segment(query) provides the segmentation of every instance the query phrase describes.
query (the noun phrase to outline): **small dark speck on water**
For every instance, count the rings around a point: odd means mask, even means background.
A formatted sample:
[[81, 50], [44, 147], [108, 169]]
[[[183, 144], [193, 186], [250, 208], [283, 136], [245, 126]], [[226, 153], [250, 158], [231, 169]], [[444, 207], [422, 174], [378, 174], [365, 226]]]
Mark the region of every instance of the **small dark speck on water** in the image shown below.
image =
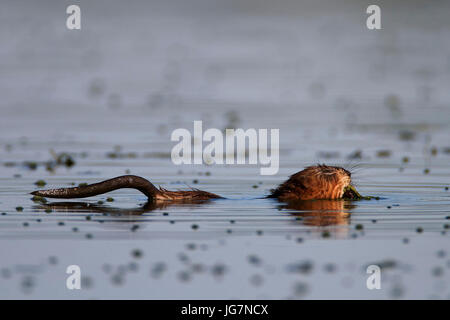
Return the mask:
[[293, 292], [296, 297], [300, 297], [304, 296], [308, 293], [309, 289], [309, 287], [307, 283], [303, 282], [297, 282], [294, 286]]
[[221, 264], [214, 264], [216, 265], [212, 266], [211, 271], [214, 276], [223, 276], [227, 270], [227, 267], [225, 265]]
[[178, 273], [178, 277], [180, 281], [185, 282], [189, 281], [191, 278], [191, 276], [189, 272], [185, 271], [182, 271]]
[[364, 228], [362, 224], [357, 224], [355, 227], [356, 230], [363, 230], [363, 228]]
[[312, 262], [308, 260], [307, 261], [303, 261], [295, 263], [293, 263], [287, 266], [287, 270], [288, 272], [304, 274], [308, 274], [312, 272], [313, 268], [314, 267]]
[[23, 207], [19, 206], [17, 207], [16, 208], [17, 213], [18, 212], [22, 212], [23, 211]]
[[43, 180], [39, 180], [35, 182], [35, 185], [39, 187], [44, 187], [46, 184], [47, 183]]
[[422, 233], [423, 232], [423, 228], [422, 227], [418, 227], [416, 230], [417, 233]]
[[198, 246], [194, 243], [189, 243], [186, 245], [186, 249], [189, 250], [195, 250], [197, 247]]
[[197, 273], [201, 273], [205, 271], [205, 266], [203, 264], [199, 263], [194, 263], [191, 267], [192, 272]]
[[382, 158], [386, 158], [391, 156], [391, 151], [389, 150], [381, 150], [377, 151], [377, 157]]
[[436, 147], [432, 147], [431, 150], [431, 154], [434, 156], [436, 156], [438, 152], [437, 148]]
[[40, 196], [33, 196], [31, 200], [34, 202], [46, 203], [47, 201], [46, 199]]
[[255, 274], [251, 276], [249, 280], [252, 285], [257, 287], [262, 285], [264, 281], [264, 277], [258, 274]]
[[[382, 269], [386, 270], [387, 269], [392, 269], [398, 266], [398, 263], [394, 260], [390, 259], [386, 259], [386, 260], [379, 261], [367, 264], [370, 265], [377, 265]], [[366, 266], [364, 269], [365, 269], [368, 267]]]
[[110, 273], [112, 270], [112, 266], [110, 264], [106, 263], [104, 264], [103, 264], [102, 268], [103, 272], [108, 273]]
[[58, 222], [58, 226], [63, 226], [66, 224], [63, 222]]
[[194, 224], [190, 227], [194, 230], [196, 230], [200, 227], [196, 224]]
[[2, 278], [7, 279], [11, 278], [12, 274], [11, 270], [6, 268], [2, 268], [0, 272], [0, 273], [2, 277]]
[[111, 277], [111, 282], [115, 285], [122, 285], [124, 283], [124, 279], [122, 275], [118, 274], [116, 274]]
[[54, 265], [56, 265], [58, 262], [58, 258], [55, 256], [50, 256], [48, 259], [49, 264]]
[[178, 259], [182, 262], [186, 263], [190, 261], [189, 256], [184, 253], [179, 253], [178, 255]]
[[81, 288], [84, 289], [89, 289], [93, 287], [93, 284], [94, 282], [92, 278], [87, 276], [83, 276], [82, 278], [81, 276]]
[[87, 233], [86, 236], [87, 239], [92, 239], [93, 237], [93, 235], [89, 233]]
[[112, 197], [108, 197], [106, 200], [106, 201], [111, 202], [115, 201], [114, 200]]
[[252, 254], [247, 257], [248, 262], [252, 265], [257, 266], [261, 265], [262, 262], [260, 258], [256, 255]]
[[330, 232], [328, 231], [323, 231], [322, 233], [322, 237], [325, 238], [329, 238], [330, 236]]
[[442, 267], [434, 267], [432, 271], [432, 275], [436, 277], [439, 277], [443, 275], [444, 271]]
[[143, 255], [142, 251], [139, 249], [134, 249], [131, 254], [133, 254], [131, 255], [135, 258], [141, 258]]
[[28, 161], [23, 164], [29, 169], [32, 170], [36, 170], [38, 165], [37, 164], [36, 162], [32, 162]]
[[167, 268], [166, 264], [163, 262], [158, 262], [154, 265], [152, 266], [151, 271], [151, 275], [153, 278], [157, 278], [161, 276]]
[[128, 265], [128, 270], [132, 272], [134, 272], [138, 271], [139, 267], [139, 265], [135, 262], [130, 262]]
[[324, 266], [324, 270], [329, 273], [331, 273], [335, 272], [337, 268], [335, 264], [332, 263], [328, 263]]
[[404, 294], [404, 290], [403, 287], [397, 284], [392, 288], [390, 293], [393, 298], [399, 298]]
[[22, 289], [27, 293], [28, 293], [32, 290], [35, 285], [35, 281], [33, 277], [29, 276], [25, 276], [22, 280], [21, 283]]

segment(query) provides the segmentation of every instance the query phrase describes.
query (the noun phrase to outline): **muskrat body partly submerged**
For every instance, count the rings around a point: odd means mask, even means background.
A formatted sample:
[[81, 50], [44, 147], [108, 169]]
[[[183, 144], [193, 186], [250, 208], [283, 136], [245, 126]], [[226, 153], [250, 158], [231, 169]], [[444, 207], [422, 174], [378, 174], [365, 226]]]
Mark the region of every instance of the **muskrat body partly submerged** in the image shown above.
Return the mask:
[[62, 198], [66, 199], [73, 198], [83, 198], [106, 193], [115, 190], [125, 188], [132, 188], [138, 190], [147, 196], [149, 200], [163, 201], [196, 200], [204, 200], [208, 199], [223, 198], [218, 195], [197, 189], [178, 191], [172, 191], [161, 188], [156, 188], [151, 182], [144, 178], [132, 175], [124, 175], [97, 183], [78, 187], [43, 190], [32, 192], [31, 194], [44, 197], [55, 198]]
[[343, 196], [345, 188], [351, 184], [351, 173], [348, 171], [340, 167], [321, 165], [307, 167], [307, 168], [291, 176], [288, 180], [281, 184], [278, 188], [271, 190], [270, 198], [277, 198], [282, 201], [308, 200], [319, 199], [339, 199]]
[[[351, 173], [340, 167], [321, 165], [308, 167], [292, 176], [277, 188], [272, 190], [268, 198], [276, 198], [282, 201], [306, 200], [321, 199], [340, 199], [344, 194], [345, 190], [351, 183]], [[197, 189], [178, 191], [172, 191], [161, 188], [157, 188], [148, 180], [138, 176], [129, 175], [125, 175], [89, 185], [71, 188], [67, 188], [43, 190], [32, 192], [33, 195], [51, 198], [83, 198], [97, 195], [123, 188], [132, 188], [138, 190], [147, 196], [150, 201], [189, 201], [215, 199], [222, 198], [221, 196]]]

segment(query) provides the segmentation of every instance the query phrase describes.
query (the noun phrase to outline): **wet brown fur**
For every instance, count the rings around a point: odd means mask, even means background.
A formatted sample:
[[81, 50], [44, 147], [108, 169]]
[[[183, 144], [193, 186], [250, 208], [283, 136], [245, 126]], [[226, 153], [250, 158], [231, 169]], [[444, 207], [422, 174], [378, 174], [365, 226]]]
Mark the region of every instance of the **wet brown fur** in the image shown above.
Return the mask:
[[343, 196], [345, 187], [347, 187], [351, 182], [351, 176], [350, 172], [340, 167], [329, 166], [325, 165], [318, 165], [308, 167], [301, 171], [291, 176], [288, 180], [281, 184], [278, 188], [271, 190], [270, 198], [276, 198], [282, 201], [308, 200], [321, 199], [339, 199]]
[[[307, 200], [318, 199], [337, 199], [342, 198], [344, 192], [344, 188], [351, 183], [351, 173], [341, 167], [337, 167], [322, 165], [308, 167], [292, 176], [277, 188], [272, 190], [268, 198], [276, 198], [282, 201]], [[145, 194], [152, 201], [191, 201], [223, 198], [221, 196], [197, 189], [177, 191], [172, 191], [162, 188], [156, 188], [150, 181], [138, 176], [126, 175], [103, 181], [98, 183], [80, 187], [42, 190], [31, 192], [34, 195], [51, 198], [83, 198], [105, 193], [118, 189], [125, 188], [133, 188], [138, 190]]]

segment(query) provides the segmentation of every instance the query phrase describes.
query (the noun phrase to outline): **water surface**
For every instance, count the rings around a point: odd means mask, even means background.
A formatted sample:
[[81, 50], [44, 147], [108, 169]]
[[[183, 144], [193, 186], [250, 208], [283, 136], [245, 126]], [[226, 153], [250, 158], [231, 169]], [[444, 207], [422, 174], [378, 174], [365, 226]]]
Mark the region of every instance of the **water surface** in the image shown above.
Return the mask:
[[[401, 298], [449, 299], [450, 261], [449, 242], [450, 190], [449, 97], [450, 63], [448, 4], [426, 5], [419, 1], [406, 12], [401, 5], [384, 4], [382, 32], [369, 32], [364, 26], [364, 7], [357, 1], [316, 1], [301, 3], [286, 1], [281, 5], [258, 4], [254, 1], [214, 4], [205, 1], [171, 2], [163, 4], [132, 0], [128, 5], [80, 1], [84, 20], [80, 33], [64, 29], [64, 6], [50, 1], [29, 5], [7, 0], [7, 10], [0, 10], [0, 38], [4, 44], [0, 49], [0, 109], [0, 236], [0, 297], [4, 299], [81, 298], [228, 299]], [[203, 120], [204, 128], [280, 128], [280, 170], [276, 176], [260, 176], [258, 166], [175, 166], [170, 159], [172, 131], [177, 128], [193, 129], [193, 120]], [[43, 179], [49, 188], [91, 183], [126, 173], [141, 175], [168, 189], [195, 187], [227, 197], [206, 203], [151, 207], [143, 195], [132, 189], [80, 200], [33, 202], [28, 192], [38, 189], [34, 182]], [[264, 197], [272, 188], [303, 167], [319, 162], [354, 168], [352, 177], [360, 193], [382, 198], [368, 201], [319, 201], [293, 207]], [[366, 289], [366, 267], [372, 263], [382, 267], [382, 290]], [[66, 266], [78, 264], [82, 272], [82, 290], [66, 289]], [[60, 165], [47, 171], [47, 161], [54, 161], [52, 153], [70, 152], [76, 164], [71, 167]]]

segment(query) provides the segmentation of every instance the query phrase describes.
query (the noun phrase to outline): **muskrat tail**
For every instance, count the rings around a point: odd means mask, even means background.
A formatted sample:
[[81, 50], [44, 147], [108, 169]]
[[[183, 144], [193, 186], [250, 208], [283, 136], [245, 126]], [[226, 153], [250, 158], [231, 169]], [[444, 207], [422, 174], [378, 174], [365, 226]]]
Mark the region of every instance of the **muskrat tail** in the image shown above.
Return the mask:
[[131, 188], [136, 189], [143, 193], [150, 199], [154, 199], [156, 196], [161, 194], [161, 191], [154, 186], [150, 181], [141, 177], [132, 175], [124, 175], [97, 183], [84, 186], [69, 188], [64, 188], [35, 191], [31, 193], [33, 195], [51, 198], [63, 198], [67, 199], [72, 198], [83, 198], [98, 195], [122, 188]]

